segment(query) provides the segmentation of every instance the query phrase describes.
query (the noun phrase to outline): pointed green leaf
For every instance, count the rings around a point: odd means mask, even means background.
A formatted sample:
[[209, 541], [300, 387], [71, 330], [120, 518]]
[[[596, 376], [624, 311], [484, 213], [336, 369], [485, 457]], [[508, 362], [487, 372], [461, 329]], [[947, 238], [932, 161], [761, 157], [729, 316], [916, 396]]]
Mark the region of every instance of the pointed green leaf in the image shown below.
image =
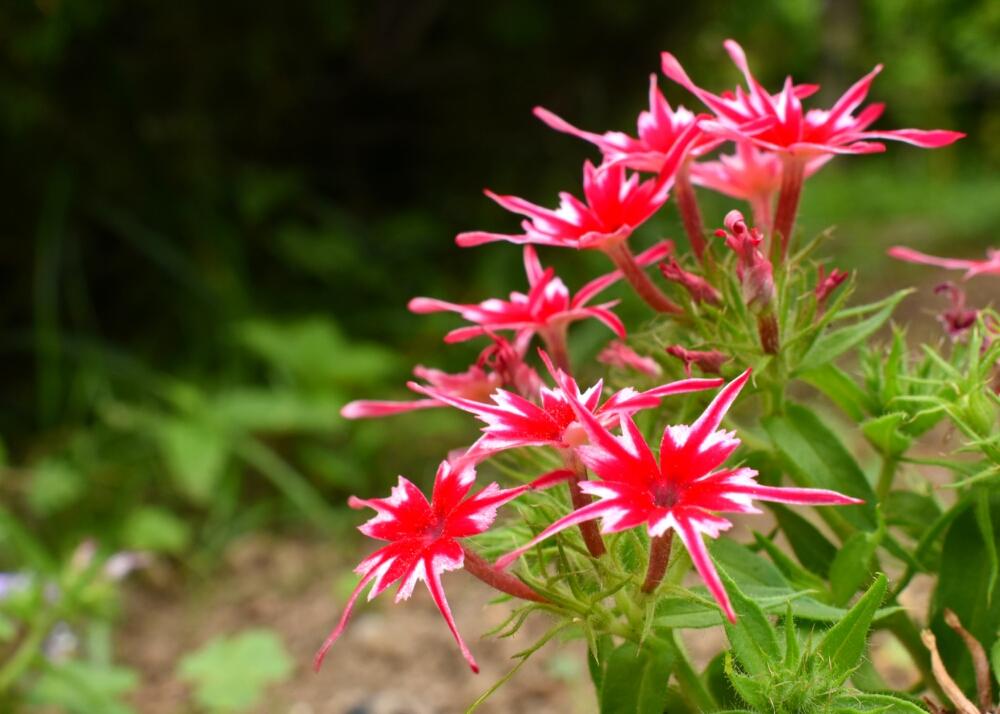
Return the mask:
[[832, 364], [828, 364], [820, 368], [801, 374], [800, 378], [818, 389], [845, 412], [853, 421], [860, 422], [865, 419], [866, 414], [874, 410], [874, 406], [865, 391], [844, 371]]
[[839, 439], [811, 410], [795, 404], [788, 404], [784, 414], [769, 417], [764, 420], [764, 425], [790, 476], [800, 486], [834, 490], [864, 500], [862, 505], [817, 509], [831, 526], [843, 531], [837, 524], [846, 522], [855, 528], [863, 530], [874, 530], [878, 524], [875, 514], [876, 497], [871, 485], [853, 457], [842, 444]]
[[746, 596], [723, 569], [719, 572], [737, 617], [736, 623], [725, 622], [726, 633], [735, 656], [744, 671], [752, 676], [766, 676], [776, 662], [780, 660], [781, 654], [776, 632], [761, 608], [754, 600]]
[[860, 426], [863, 433], [870, 443], [884, 455], [892, 457], [898, 457], [907, 451], [913, 440], [901, 430], [908, 419], [908, 415], [902, 412], [894, 412], [860, 422]]
[[873, 313], [868, 317], [845, 327], [830, 329], [816, 339], [802, 358], [796, 368], [796, 374], [813, 371], [827, 364], [853, 347], [861, 343], [877, 331], [890, 317], [897, 304], [913, 290], [907, 289], [898, 292], [879, 302], [845, 311], [840, 315], [844, 317], [856, 314]]
[[668, 684], [675, 656], [672, 648], [664, 646], [653, 646], [650, 642], [639, 648], [634, 643], [626, 642], [614, 650], [609, 656], [604, 674], [600, 698], [600, 714], [663, 714], [667, 699]]
[[835, 605], [842, 605], [847, 602], [864, 582], [869, 579], [871, 562], [879, 540], [869, 533], [859, 532], [848, 538], [837, 553], [831, 566], [829, 577]]
[[733, 665], [733, 657], [727, 653], [725, 663], [725, 673], [731, 685], [745, 702], [759, 711], [769, 711], [770, 703], [765, 684], [736, 671]]
[[859, 712], [870, 714], [877, 712], [883, 712], [887, 714], [926, 714], [926, 710], [914, 703], [900, 697], [886, 694], [858, 693], [841, 695], [831, 704], [831, 711], [845, 714]]
[[832, 673], [842, 681], [847, 678], [857, 665], [865, 651], [868, 631], [885, 595], [887, 584], [886, 576], [879, 574], [869, 589], [837, 624], [826, 632], [814, 652], [814, 656], [819, 658], [820, 666], [828, 667]]
[[773, 512], [781, 529], [787, 538], [796, 557], [805, 568], [825, 579], [838, 549], [813, 524], [793, 510], [778, 504], [768, 504], [769, 509]]

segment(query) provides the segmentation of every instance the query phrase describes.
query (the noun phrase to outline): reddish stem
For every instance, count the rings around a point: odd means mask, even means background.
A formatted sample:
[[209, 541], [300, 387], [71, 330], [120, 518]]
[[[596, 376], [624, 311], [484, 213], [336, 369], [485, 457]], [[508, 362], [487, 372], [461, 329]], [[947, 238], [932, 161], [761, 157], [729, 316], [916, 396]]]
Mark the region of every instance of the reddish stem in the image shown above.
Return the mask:
[[518, 578], [503, 570], [499, 570], [477, 553], [466, 545], [461, 545], [464, 555], [464, 569], [491, 587], [497, 590], [521, 599], [544, 603], [548, 601]]
[[649, 560], [646, 578], [641, 588], [642, 592], [653, 593], [659, 585], [667, 569], [671, 552], [673, 536], [673, 530], [668, 530], [665, 534], [652, 538], [650, 545]]
[[622, 241], [605, 251], [639, 296], [651, 307], [655, 310], [662, 313], [683, 314], [682, 308], [666, 297], [652, 281], [643, 268], [637, 264], [626, 242]]
[[[580, 490], [579, 484], [587, 479], [586, 468], [572, 450], [565, 450], [564, 459], [568, 469], [575, 474], [568, 484], [571, 500], [575, 511], [593, 502], [591, 497]], [[597, 559], [606, 553], [606, 549], [596, 521], [587, 521], [578, 525], [588, 552]]]
[[571, 363], [568, 350], [566, 325], [562, 324], [540, 332], [542, 339], [551, 358], [556, 366], [567, 374], [572, 375]]
[[694, 252], [699, 261], [702, 261], [707, 245], [705, 238], [705, 231], [701, 213], [690, 177], [690, 160], [685, 160], [676, 174], [674, 188], [675, 197], [686, 234]]
[[794, 227], [804, 179], [805, 161], [802, 157], [787, 153], [783, 156], [782, 169], [782, 178], [775, 219], [774, 228], [781, 241], [781, 255], [782, 261], [786, 257], [789, 243]]
[[766, 235], [770, 235], [772, 228], [772, 194], [758, 194], [751, 197], [749, 201], [754, 219], [754, 226], [758, 228]]

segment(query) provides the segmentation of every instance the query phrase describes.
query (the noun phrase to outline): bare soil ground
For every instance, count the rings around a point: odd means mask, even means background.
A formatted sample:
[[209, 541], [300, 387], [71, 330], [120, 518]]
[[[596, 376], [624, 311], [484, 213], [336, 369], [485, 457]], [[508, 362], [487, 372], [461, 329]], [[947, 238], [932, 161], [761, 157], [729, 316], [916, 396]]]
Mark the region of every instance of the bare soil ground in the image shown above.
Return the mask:
[[[534, 643], [552, 624], [539, 614], [510, 640], [478, 639], [480, 634], [501, 623], [509, 611], [507, 604], [487, 605], [493, 593], [463, 572], [445, 575], [445, 584], [455, 617], [481, 668], [479, 676], [470, 673], [441, 617], [424, 589], [418, 588], [410, 602], [394, 605], [389, 592], [369, 604], [360, 604], [346, 633], [330, 653], [320, 674], [311, 671], [311, 658], [340, 613], [345, 600], [335, 595], [334, 583], [348, 566], [332, 547], [255, 536], [234, 545], [217, 577], [192, 594], [170, 586], [139, 585], [128, 594], [118, 649], [123, 661], [139, 670], [143, 681], [132, 702], [144, 714], [177, 714], [194, 711], [188, 688], [173, 674], [180, 657], [219, 635], [231, 635], [250, 627], [266, 627], [277, 631], [297, 665], [290, 680], [269, 690], [267, 700], [257, 711], [261, 714], [449, 714], [462, 711], [516, 663], [510, 656]], [[593, 695], [586, 669], [583, 643], [553, 641], [528, 662], [517, 675], [478, 710], [484, 714], [508, 712], [547, 714], [588, 713], [594, 711]]]

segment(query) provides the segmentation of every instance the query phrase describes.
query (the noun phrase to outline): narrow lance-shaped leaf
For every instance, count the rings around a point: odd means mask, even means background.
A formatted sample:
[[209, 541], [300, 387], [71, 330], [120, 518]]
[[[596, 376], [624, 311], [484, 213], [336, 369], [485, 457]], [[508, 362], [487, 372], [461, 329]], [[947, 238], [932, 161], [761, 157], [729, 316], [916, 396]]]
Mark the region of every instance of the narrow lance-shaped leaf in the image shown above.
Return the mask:
[[668, 682], [675, 657], [672, 648], [647, 641], [641, 648], [630, 642], [623, 643], [610, 654], [604, 673], [600, 699], [600, 714], [663, 714], [667, 698]]
[[883, 574], [879, 574], [870, 588], [835, 626], [828, 630], [813, 653], [818, 658], [821, 666], [825, 666], [842, 683], [858, 664], [865, 650], [868, 632], [873, 619], [886, 593], [887, 581]]
[[720, 569], [720, 576], [729, 594], [737, 619], [735, 623], [726, 622], [726, 633], [734, 653], [742, 668], [751, 676], [766, 676], [773, 666], [781, 657], [780, 648], [775, 630], [759, 605], [743, 593], [725, 571]]

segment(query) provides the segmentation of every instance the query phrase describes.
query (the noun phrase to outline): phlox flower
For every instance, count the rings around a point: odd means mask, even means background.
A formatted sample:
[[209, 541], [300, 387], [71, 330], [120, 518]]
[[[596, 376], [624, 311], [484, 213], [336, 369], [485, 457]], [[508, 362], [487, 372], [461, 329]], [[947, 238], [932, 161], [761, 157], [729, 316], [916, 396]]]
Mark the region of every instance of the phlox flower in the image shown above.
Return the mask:
[[[443, 311], [455, 312], [474, 325], [452, 330], [445, 338], [447, 342], [461, 342], [492, 331], [514, 330], [520, 338], [537, 333], [547, 340], [552, 339], [555, 333], [561, 333], [570, 322], [595, 317], [623, 339], [626, 335], [624, 323], [610, 310], [618, 301], [613, 301], [597, 305], [589, 305], [590, 300], [622, 277], [621, 271], [615, 271], [588, 282], [573, 296], [552, 268], [543, 269], [533, 246], [527, 244], [524, 249], [524, 263], [529, 285], [528, 293], [512, 292], [508, 301], [495, 298], [476, 304], [458, 304], [430, 298], [418, 297], [410, 301], [409, 310], [422, 314]], [[648, 265], [661, 259], [673, 250], [670, 242], [663, 242], [639, 255], [636, 259], [640, 265]]]
[[751, 74], [743, 48], [733, 40], [726, 40], [724, 46], [733, 61], [744, 76], [748, 89], [737, 88], [735, 93], [713, 94], [695, 85], [674, 56], [668, 52], [662, 54], [662, 68], [665, 75], [690, 91], [715, 113], [715, 120], [700, 123], [705, 132], [729, 139], [753, 141], [760, 148], [806, 156], [820, 154], [861, 154], [885, 151], [885, 146], [875, 139], [900, 141], [924, 148], [935, 148], [949, 145], [965, 135], [956, 131], [907, 129], [876, 131], [867, 129], [883, 113], [884, 104], [870, 104], [855, 115], [867, 95], [872, 82], [883, 67], [879, 65], [845, 92], [830, 109], [803, 110], [801, 100], [811, 95], [819, 88], [815, 85], [794, 85], [790, 77], [786, 78], [783, 88], [776, 94], [769, 93]]
[[[680, 105], [674, 110], [658, 88], [656, 74], [650, 77], [649, 90], [649, 109], [639, 113], [637, 124], [637, 136], [633, 137], [621, 131], [610, 131], [600, 134], [579, 129], [542, 107], [535, 107], [534, 114], [553, 129], [582, 139], [596, 146], [602, 153], [606, 164], [619, 164], [637, 171], [661, 173], [671, 152], [686, 130], [702, 118]], [[690, 149], [691, 156], [699, 156], [717, 147], [723, 140], [707, 135], [700, 135]]]
[[[690, 167], [692, 183], [733, 198], [746, 201], [752, 206], [755, 222], [766, 231], [770, 229], [773, 200], [780, 189], [782, 180], [782, 159], [775, 152], [760, 150], [747, 140], [740, 140], [735, 143], [735, 151], [732, 155], [722, 154], [716, 160], [695, 162]], [[811, 158], [805, 166], [804, 174], [807, 178], [815, 174], [833, 156], [828, 154]]]
[[667, 426], [663, 434], [657, 459], [630, 416], [620, 416], [621, 437], [613, 435], [578, 398], [569, 401], [590, 442], [576, 450], [579, 458], [600, 479], [580, 482], [580, 490], [599, 499], [556, 521], [531, 541], [498, 560], [497, 567], [505, 567], [534, 545], [569, 527], [600, 518], [602, 533], [613, 533], [644, 525], [654, 540], [675, 531], [690, 554], [695, 567], [730, 622], [736, 617], [702, 537], [716, 537], [733, 524], [718, 513], [759, 513], [752, 503], [753, 499], [794, 504], [823, 505], [859, 504], [859, 500], [828, 490], [762, 486], [756, 482], [757, 471], [746, 467], [720, 468], [741, 443], [734, 433], [719, 429], [722, 420], [750, 376], [749, 369], [718, 392], [717, 396], [692, 425]]
[[761, 249], [764, 239], [759, 229], [748, 226], [740, 211], [732, 210], [724, 218], [725, 229], [721, 229], [716, 232], [717, 236], [725, 239], [726, 244], [737, 256], [737, 275], [741, 282], [743, 297], [747, 304], [756, 307], [767, 307], [775, 298], [775, 288], [772, 265]]
[[1000, 249], [992, 248], [987, 250], [987, 258], [982, 260], [947, 258], [932, 256], [904, 246], [894, 246], [888, 250], [888, 255], [897, 259], [909, 262], [934, 266], [950, 270], [966, 270], [963, 281], [981, 275], [1000, 275]]
[[496, 241], [505, 241], [517, 244], [534, 244], [586, 249], [590, 248], [608, 250], [626, 241], [633, 231], [651, 217], [667, 200], [676, 170], [689, 148], [702, 134], [695, 123], [684, 129], [666, 158], [657, 177], [640, 182], [638, 174], [629, 175], [622, 163], [595, 167], [590, 161], [584, 162], [583, 179], [584, 202], [568, 192], [559, 193], [560, 205], [555, 210], [536, 205], [520, 197], [498, 195], [488, 190], [485, 194], [507, 210], [525, 216], [522, 226], [524, 233], [511, 235], [477, 231], [459, 234], [455, 241], [461, 246], [468, 247]]
[[543, 352], [547, 366], [560, 385], [554, 388], [541, 387], [537, 404], [509, 391], [498, 389], [491, 395], [492, 402], [477, 402], [454, 397], [411, 383], [411, 388], [427, 396], [473, 414], [486, 424], [482, 436], [469, 450], [470, 455], [481, 456], [512, 448], [531, 446], [549, 446], [562, 449], [572, 448], [587, 440], [570, 403], [576, 402], [601, 423], [609, 425], [617, 422], [620, 417], [658, 406], [663, 397], [719, 387], [724, 381], [720, 379], [692, 378], [665, 384], [643, 392], [630, 388], [621, 389], [602, 402], [603, 380], [582, 391], [574, 379], [556, 370]]
[[618, 340], [612, 340], [596, 357], [597, 361], [603, 364], [620, 369], [630, 369], [652, 377], [659, 377], [663, 370], [652, 357], [640, 355], [625, 343]]
[[343, 632], [359, 595], [370, 584], [369, 602], [396, 582], [400, 582], [395, 601], [408, 600], [419, 580], [424, 582], [471, 669], [478, 673], [478, 666], [459, 633], [441, 584], [441, 576], [444, 572], [462, 569], [467, 557], [479, 557], [463, 548], [461, 539], [482, 533], [492, 525], [499, 507], [533, 488], [543, 488], [563, 480], [563, 472], [553, 472], [529, 484], [502, 490], [494, 482], [469, 497], [476, 475], [474, 465], [467, 461], [456, 467], [444, 460], [438, 468], [430, 502], [413, 483], [401, 476], [388, 498], [365, 500], [352, 496], [347, 503], [353, 508], [372, 508], [377, 514], [359, 528], [362, 534], [388, 543], [363, 560], [355, 569], [361, 579], [350, 596], [339, 621], [315, 656], [314, 668], [318, 670], [327, 652]]

